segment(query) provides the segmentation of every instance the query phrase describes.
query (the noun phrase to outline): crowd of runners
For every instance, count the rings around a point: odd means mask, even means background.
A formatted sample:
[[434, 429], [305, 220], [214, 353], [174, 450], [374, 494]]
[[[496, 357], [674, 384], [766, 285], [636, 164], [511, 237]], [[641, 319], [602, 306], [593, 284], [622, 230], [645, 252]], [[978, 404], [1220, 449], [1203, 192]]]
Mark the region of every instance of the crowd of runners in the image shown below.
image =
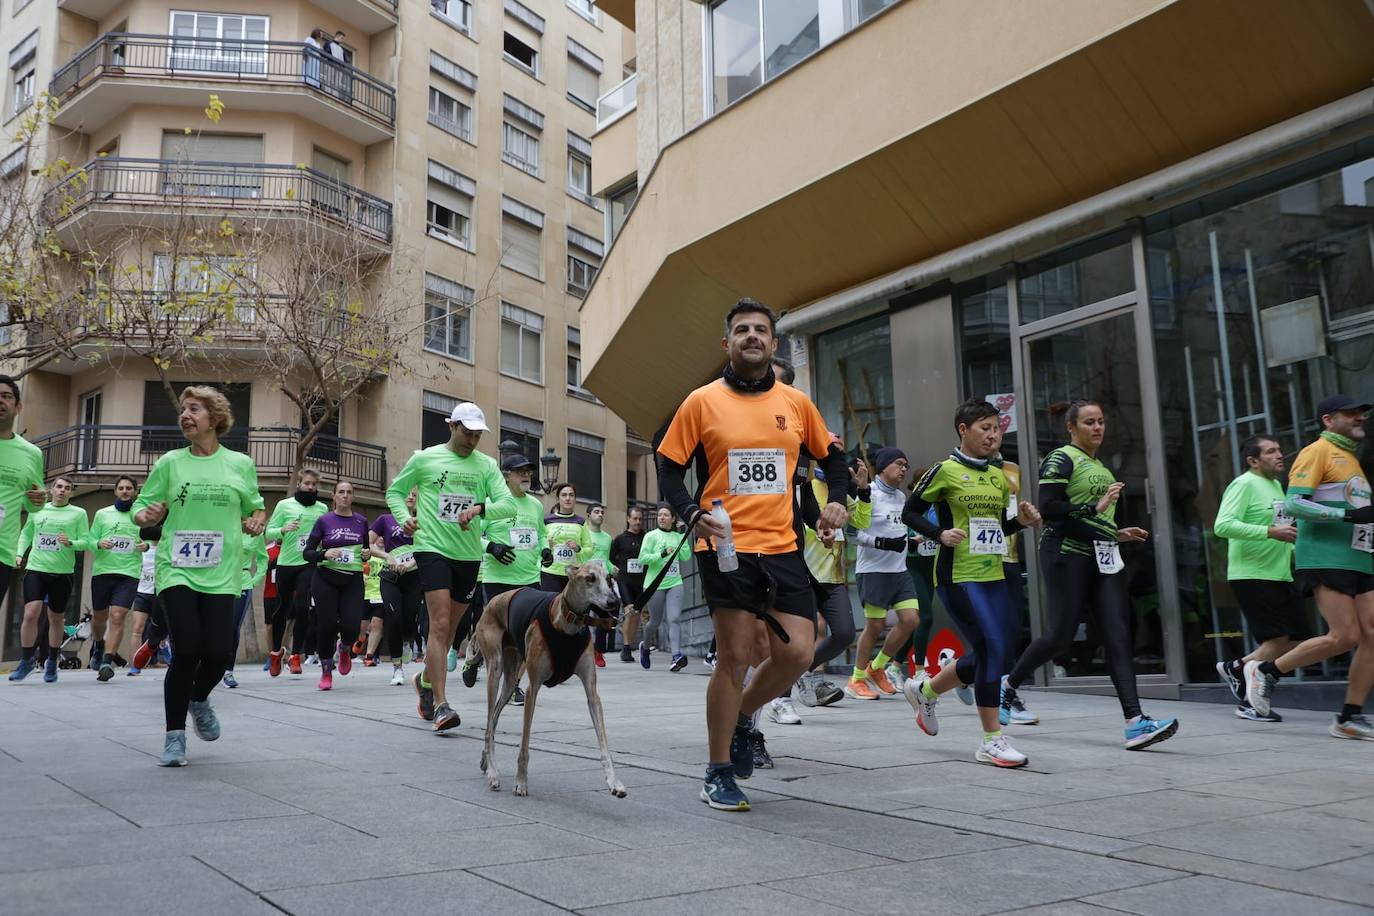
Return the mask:
[[[270, 648], [264, 665], [272, 677], [316, 675], [320, 690], [331, 690], [355, 665], [392, 667], [392, 685], [412, 684], [419, 714], [440, 732], [461, 724], [448, 689], [450, 672], [472, 687], [483, 660], [470, 638], [486, 600], [521, 587], [561, 592], [573, 567], [599, 561], [616, 578], [624, 611], [620, 627], [596, 633], [596, 665], [621, 642], [619, 661], [649, 667], [660, 650], [674, 673], [686, 667], [684, 563], [692, 558], [714, 629], [706, 701], [708, 758], [701, 798], [715, 809], [748, 810], [739, 781], [770, 765], [760, 719], [787, 726], [802, 721], [797, 708], [904, 695], [921, 733], [939, 735], [939, 700], [949, 691], [977, 709], [983, 732], [973, 758], [1003, 768], [1028, 763], [1003, 730], [1041, 721], [1017, 691], [1070, 645], [1085, 620], [1094, 620], [1123, 717], [1123, 747], [1141, 751], [1178, 733], [1179, 721], [1146, 716], [1137, 692], [1130, 602], [1120, 544], [1148, 540], [1150, 532], [1116, 515], [1124, 487], [1099, 457], [1111, 419], [1097, 401], [1074, 400], [1062, 414], [1066, 441], [1040, 463], [1036, 504], [1021, 497], [1021, 470], [1003, 457], [998, 409], [979, 398], [952, 407], [949, 454], [920, 469], [898, 447], [848, 451], [776, 356], [775, 315], [747, 298], [725, 317], [726, 366], [721, 377], [691, 392], [656, 439], [661, 505], [652, 520], [632, 506], [625, 530], [612, 539], [599, 503], [581, 513], [574, 485], [552, 486], [547, 507], [534, 491], [534, 461], [517, 453], [495, 459], [478, 449], [487, 422], [478, 404], [460, 403], [449, 418], [450, 440], [415, 453], [386, 488], [387, 512], [367, 518], [346, 479], [336, 483], [326, 506], [315, 470], [301, 471], [295, 492], [267, 513], [252, 459], [220, 443], [234, 423], [226, 395], [211, 386], [183, 390], [179, 425], [189, 445], [160, 456], [143, 484], [127, 476], [113, 482], [114, 502], [91, 517], [71, 503], [73, 480], [45, 477], [41, 451], [14, 432], [22, 406], [19, 384], [0, 375], [0, 587], [23, 567], [22, 657], [8, 680], [56, 679], [79, 552], [92, 553], [90, 667], [104, 684], [166, 658], [164, 766], [185, 766], [187, 718], [202, 741], [221, 735], [210, 693], [221, 684], [233, 689], [239, 637], [260, 585]], [[1334, 737], [1374, 740], [1374, 727], [1361, 711], [1374, 678], [1374, 510], [1357, 455], [1370, 405], [1337, 394], [1318, 406], [1324, 429], [1287, 470], [1278, 441], [1262, 433], [1240, 446], [1246, 469], [1226, 490], [1213, 530], [1229, 542], [1228, 576], [1257, 647], [1216, 667], [1246, 720], [1279, 721], [1271, 700], [1284, 675], [1353, 650], [1347, 694], [1329, 729]], [[1023, 556], [1038, 549], [1047, 617], [1043, 632], [1019, 653], [1024, 612]], [[925, 666], [936, 596], [964, 641], [965, 653], [932, 676]], [[842, 688], [826, 679], [827, 667], [853, 648], [856, 660]], [[1308, 639], [1302, 610], [1305, 595], [1313, 594], [1325, 631]], [[851, 541], [862, 627], [857, 629], [849, 595]], [[126, 630], [138, 648], [123, 659]]]

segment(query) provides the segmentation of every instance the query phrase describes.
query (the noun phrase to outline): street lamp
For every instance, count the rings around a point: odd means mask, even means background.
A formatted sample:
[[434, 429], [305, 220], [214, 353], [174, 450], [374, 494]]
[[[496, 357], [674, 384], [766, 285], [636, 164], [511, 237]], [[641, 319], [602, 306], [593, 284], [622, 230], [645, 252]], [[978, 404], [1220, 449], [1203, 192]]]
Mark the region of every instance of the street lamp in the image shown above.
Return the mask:
[[562, 458], [558, 455], [553, 447], [549, 447], [539, 461], [541, 468], [541, 479], [546, 492], [551, 492], [553, 488], [558, 482]]
[[504, 461], [504, 459], [512, 455], [521, 453], [521, 446], [516, 442], [509, 439], [501, 441], [498, 445], [498, 451], [500, 459]]

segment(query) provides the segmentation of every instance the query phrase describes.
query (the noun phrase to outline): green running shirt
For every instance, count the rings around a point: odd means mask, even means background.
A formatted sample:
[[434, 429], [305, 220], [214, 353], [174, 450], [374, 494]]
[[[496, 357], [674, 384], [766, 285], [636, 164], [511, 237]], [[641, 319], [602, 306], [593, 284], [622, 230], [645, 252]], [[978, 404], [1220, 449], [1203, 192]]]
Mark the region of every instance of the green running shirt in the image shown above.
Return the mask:
[[[310, 506], [302, 505], [294, 496], [279, 501], [274, 508], [265, 530], [266, 541], [279, 541], [281, 545], [277, 567], [296, 567], [308, 565], [302, 553], [315, 522], [329, 510], [327, 503], [320, 499]], [[298, 521], [300, 526], [288, 533], [283, 528], [292, 521]]]
[[0, 439], [0, 563], [9, 566], [15, 565], [19, 552], [17, 548], [23, 521], [21, 514], [36, 512], [26, 495], [27, 491], [35, 487], [42, 487], [44, 483], [43, 457], [40, 449], [16, 433], [9, 439]]
[[481, 540], [481, 524], [471, 523], [465, 531], [457, 522], [463, 510], [477, 503], [485, 505], [482, 517], [487, 521], [514, 517], [516, 505], [495, 459], [475, 449], [466, 457], [459, 456], [445, 442], [414, 453], [386, 491], [387, 504], [396, 520], [403, 525], [411, 515], [404, 502], [412, 487], [417, 490], [416, 516], [419, 526], [414, 535], [414, 549], [419, 552], [433, 552], [452, 560], [480, 561], [484, 555]]
[[952, 458], [946, 458], [932, 466], [917, 484], [914, 493], [917, 498], [935, 507], [941, 530], [960, 529], [968, 536], [953, 549], [938, 543], [935, 566], [935, 582], [937, 586], [959, 583], [1000, 581], [1004, 578], [1003, 563], [1008, 547], [1004, 526], [1010, 491], [1006, 477], [1000, 468], [992, 465], [980, 470]]
[[[1071, 444], [1055, 449], [1042, 462], [1040, 472], [1040, 484], [1066, 484], [1067, 499], [1075, 506], [1072, 516], [1074, 520], [1101, 532], [1100, 540], [1116, 543], [1115, 502], [1102, 514], [1096, 513], [1096, 505], [1116, 479], [1101, 461]], [[1061, 553], [1093, 556], [1093, 545], [1084, 540], [1067, 536], [1047, 520], [1043, 537], [1062, 537]]]
[[[42, 509], [30, 514], [20, 539], [19, 554], [29, 551], [26, 569], [30, 571], [57, 574], [68, 574], [74, 572], [76, 552], [89, 549], [88, 536], [88, 518], [84, 509], [71, 505], [57, 507], [49, 503]], [[58, 534], [66, 534], [71, 544], [63, 546], [58, 539]]]
[[[551, 511], [545, 518], [546, 539], [545, 544], [554, 554], [554, 562], [545, 570], [551, 574], [566, 578], [568, 567], [589, 559], [594, 546], [590, 530], [586, 527], [584, 517], [576, 515], [566, 516]], [[570, 560], [565, 557], [569, 549], [566, 545], [569, 540], [577, 543], [576, 552]]]
[[580, 560], [585, 563], [594, 560], [601, 560], [609, 574], [613, 576], [617, 573], [610, 560], [610, 554], [612, 539], [610, 535], [603, 531], [593, 531], [588, 527], [588, 532], [592, 545], [589, 555]]
[[492, 583], [528, 586], [540, 582], [540, 553], [545, 540], [544, 510], [541, 501], [529, 493], [514, 498], [516, 509], [514, 517], [482, 521], [483, 536], [487, 541], [506, 544], [516, 551], [516, 558], [510, 565], [503, 565], [489, 554], [484, 554], [482, 570], [483, 581]]
[[[138, 578], [141, 574], [142, 556], [138, 549], [140, 528], [134, 522], [132, 509], [122, 512], [112, 505], [97, 511], [91, 523], [89, 543], [95, 557], [92, 568], [92, 575], [115, 574]], [[113, 542], [110, 549], [101, 548], [99, 544], [103, 539]]]
[[242, 550], [241, 591], [251, 591], [264, 582], [267, 576], [269, 559], [266, 539], [261, 535], [255, 536], [242, 533]]
[[[681, 533], [675, 530], [666, 531], [660, 528], [655, 528], [644, 535], [642, 542], [639, 557], [644, 566], [646, 583], [651, 582], [665, 564], [671, 564], [669, 571], [658, 587], [661, 592], [683, 583], [680, 566], [681, 562], [691, 555], [692, 539], [683, 540]], [[662, 552], [676, 547], [679, 541], [683, 541], [675, 556], [661, 557]]]
[[1247, 471], [1231, 482], [1224, 492], [1213, 527], [1215, 535], [1228, 540], [1228, 580], [1258, 580], [1292, 582], [1293, 545], [1269, 538], [1267, 529], [1275, 523], [1275, 504], [1284, 505], [1285, 495], [1281, 484], [1253, 471]]

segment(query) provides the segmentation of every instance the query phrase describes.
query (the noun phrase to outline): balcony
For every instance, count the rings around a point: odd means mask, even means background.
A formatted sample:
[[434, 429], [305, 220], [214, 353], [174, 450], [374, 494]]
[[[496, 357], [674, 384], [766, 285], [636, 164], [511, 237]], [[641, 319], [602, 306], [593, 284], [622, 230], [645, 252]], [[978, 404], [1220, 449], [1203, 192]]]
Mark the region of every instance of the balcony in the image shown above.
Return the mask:
[[62, 179], [45, 196], [44, 211], [64, 245], [73, 248], [100, 235], [130, 226], [171, 225], [184, 216], [239, 216], [261, 220], [303, 220], [329, 231], [341, 240], [370, 247], [379, 255], [389, 252], [392, 229], [392, 204], [311, 168], [282, 164], [247, 164], [108, 157], [96, 159]]
[[635, 110], [637, 103], [637, 94], [638, 74], [635, 73], [598, 98], [596, 107], [597, 131], [602, 130], [620, 118]]
[[365, 146], [394, 137], [396, 102], [394, 88], [356, 68], [321, 55], [317, 49], [301, 43], [192, 38], [109, 32], [83, 49], [55, 74], [48, 89], [60, 105], [53, 121], [60, 127], [89, 133], [98, 129], [132, 105], [158, 105], [203, 108], [209, 93], [217, 93], [229, 109], [296, 113]]
[[[83, 483], [107, 484], [115, 474], [128, 474], [145, 478], [158, 458], [169, 451], [186, 446], [186, 440], [177, 426], [82, 425], [69, 427], [31, 441], [43, 451], [44, 466], [50, 478], [58, 474], [69, 475], [78, 487]], [[386, 447], [322, 434], [313, 442], [306, 461], [319, 471], [327, 484], [346, 478], [360, 487], [380, 492], [387, 486]], [[221, 441], [226, 447], [249, 454], [256, 462], [260, 483], [266, 489], [284, 487], [295, 466], [296, 452], [305, 431], [286, 427], [235, 427]]]
[[[370, 35], [395, 26], [397, 22], [398, 0], [314, 0], [314, 5], [346, 22], [363, 33]], [[92, 20], [101, 20], [125, 0], [58, 0], [58, 8]]]

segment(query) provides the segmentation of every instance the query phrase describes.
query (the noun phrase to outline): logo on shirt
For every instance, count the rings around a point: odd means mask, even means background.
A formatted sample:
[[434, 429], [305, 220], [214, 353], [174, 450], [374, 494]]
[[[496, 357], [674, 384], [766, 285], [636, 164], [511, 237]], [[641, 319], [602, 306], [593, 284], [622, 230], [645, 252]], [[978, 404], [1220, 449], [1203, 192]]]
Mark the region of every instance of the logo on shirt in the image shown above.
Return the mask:
[[449, 472], [445, 470], [440, 476], [436, 482], [436, 487], [442, 489], [446, 481], [447, 476]]
[[783, 415], [775, 415], [775, 419], [778, 431], [786, 431], [786, 417]]
[[174, 502], [182, 506], [186, 504], [190, 487], [190, 483], [183, 483], [177, 496], [175, 497]]

